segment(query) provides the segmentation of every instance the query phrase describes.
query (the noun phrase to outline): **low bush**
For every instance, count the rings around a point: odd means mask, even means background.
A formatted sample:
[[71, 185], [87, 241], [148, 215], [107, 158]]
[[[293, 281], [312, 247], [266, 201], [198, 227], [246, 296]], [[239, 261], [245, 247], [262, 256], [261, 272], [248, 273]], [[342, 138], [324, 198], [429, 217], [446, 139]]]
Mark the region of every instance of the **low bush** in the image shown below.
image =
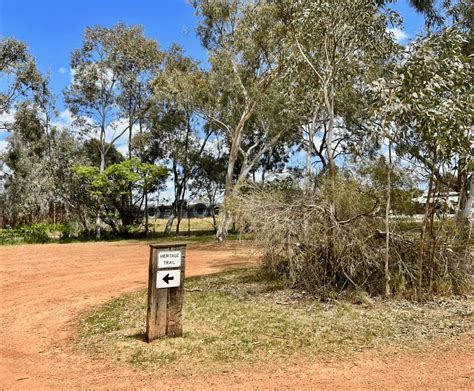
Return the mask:
[[21, 227], [20, 230], [26, 243], [44, 243], [50, 241], [50, 234], [56, 230], [56, 226], [48, 224], [33, 224], [33, 225]]
[[0, 230], [0, 244], [3, 244], [14, 243], [19, 241], [23, 241], [23, 237], [22, 234], [19, 229], [6, 228]]
[[7, 228], [0, 230], [0, 243], [4, 244], [21, 242], [28, 243], [46, 243], [56, 238], [63, 237], [65, 232], [68, 230], [68, 226], [60, 224], [53, 224], [40, 223], [36, 224], [28, 225], [12, 229], [13, 228]]
[[[297, 187], [285, 185], [246, 189], [245, 194], [239, 200], [236, 213], [242, 225], [250, 229], [263, 251], [263, 267], [269, 272], [284, 277], [289, 286], [312, 292], [338, 290], [352, 288], [374, 294], [384, 293], [385, 225], [383, 214], [375, 192], [365, 188], [359, 183], [346, 179], [338, 179], [333, 195], [329, 183], [321, 183], [317, 192], [306, 194]], [[461, 237], [455, 234], [456, 226], [454, 222], [448, 222], [439, 230], [436, 243], [430, 243], [435, 249], [433, 258], [424, 260], [422, 291], [441, 294], [460, 293], [470, 288], [467, 269], [472, 261], [466, 251], [466, 244]], [[406, 295], [413, 293], [420, 295], [418, 269], [419, 240], [417, 232], [396, 230], [395, 222], [390, 234], [390, 288], [393, 293]]]
[[77, 238], [81, 237], [82, 235], [86, 233], [82, 225], [76, 222], [70, 222], [63, 224], [59, 227], [61, 227], [60, 234], [60, 238], [61, 240], [65, 240]]

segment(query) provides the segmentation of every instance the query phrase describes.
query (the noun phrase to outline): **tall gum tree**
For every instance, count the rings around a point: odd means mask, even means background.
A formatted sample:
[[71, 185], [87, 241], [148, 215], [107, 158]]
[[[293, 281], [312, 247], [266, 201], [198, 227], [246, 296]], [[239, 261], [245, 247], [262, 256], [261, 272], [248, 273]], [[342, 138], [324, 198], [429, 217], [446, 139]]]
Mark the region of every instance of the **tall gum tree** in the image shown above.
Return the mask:
[[[146, 158], [143, 146], [140, 142], [134, 142], [134, 131], [137, 141], [141, 139], [149, 124], [148, 119], [152, 105], [152, 89], [151, 82], [161, 67], [162, 59], [162, 54], [155, 40], [146, 38], [142, 26], [135, 26], [128, 28], [119, 24], [117, 28], [120, 32], [116, 44], [117, 49], [118, 77], [120, 91], [117, 102], [121, 112], [121, 117], [126, 119], [128, 131], [128, 160], [132, 159], [134, 151], [143, 164]], [[143, 194], [144, 204], [144, 209], [148, 211], [148, 192]], [[134, 196], [131, 183], [129, 189], [129, 203], [132, 204]], [[148, 213], [145, 213], [145, 233], [148, 233]], [[148, 187], [144, 186], [140, 190], [147, 191]]]
[[[2, 117], [7, 114], [19, 104], [25, 101], [38, 106], [45, 106], [45, 101], [49, 100], [50, 94], [48, 86], [47, 79], [38, 71], [35, 60], [28, 52], [27, 44], [12, 38], [6, 38], [0, 37], [0, 76], [2, 80], [2, 84], [0, 88], [0, 114]], [[8, 125], [5, 121], [0, 120], [0, 128], [9, 130]]]
[[[324, 144], [327, 160], [327, 167], [330, 189], [327, 238], [328, 242], [328, 268], [332, 268], [335, 263], [334, 229], [337, 224], [335, 196], [336, 188], [335, 134], [338, 106], [346, 102], [347, 90], [362, 88], [366, 74], [371, 74], [373, 68], [380, 68], [392, 51], [394, 43], [387, 29], [389, 16], [381, 11], [375, 2], [367, 0], [293, 0], [283, 7], [290, 21], [290, 33], [287, 37], [293, 48], [291, 56], [298, 69], [305, 70], [298, 64], [305, 63], [307, 71], [314, 79], [309, 85], [315, 89], [314, 119], [324, 118]], [[309, 129], [314, 129], [311, 123]]]
[[[228, 202], [248, 171], [248, 167], [239, 173], [235, 173], [236, 165], [240, 153], [249, 162], [257, 162], [267, 149], [266, 145], [275, 141], [274, 135], [264, 131], [265, 140], [251, 147], [249, 154], [242, 150], [242, 140], [245, 135], [245, 128], [264, 98], [268, 94], [274, 83], [282, 74], [282, 68], [285, 51], [281, 38], [286, 25], [281, 18], [279, 7], [271, 2], [235, 0], [195, 0], [193, 4], [200, 19], [198, 33], [204, 46], [209, 52], [211, 67], [208, 78], [209, 92], [208, 108], [202, 111], [207, 120], [218, 126], [225, 134], [230, 148], [225, 180], [224, 201], [221, 213], [221, 219], [216, 236], [219, 241], [225, 240], [233, 217]], [[263, 152], [256, 149], [262, 145], [266, 148]], [[256, 158], [255, 153], [261, 156]], [[251, 152], [253, 156], [250, 161]]]
[[[73, 72], [73, 81], [71, 86], [64, 91], [66, 103], [73, 114], [75, 124], [84, 134], [99, 139], [98, 149], [101, 157], [99, 171], [103, 172], [106, 167], [106, 157], [112, 147], [125, 133], [129, 131], [129, 159], [131, 155], [131, 141], [132, 131], [135, 125], [141, 126], [144, 116], [144, 112], [148, 106], [146, 102], [147, 92], [147, 81], [159, 61], [159, 54], [156, 42], [145, 38], [141, 26], [129, 27], [119, 24], [110, 28], [106, 28], [99, 26], [85, 29], [83, 47], [74, 51], [71, 56], [71, 68]], [[99, 203], [96, 221], [96, 236], [100, 238], [100, 205]]]
[[[52, 119], [55, 115], [54, 98], [49, 89], [48, 78], [38, 71], [35, 60], [28, 52], [26, 44], [13, 38], [0, 38], [0, 75], [2, 79], [0, 90], [0, 128], [7, 130], [10, 134], [7, 140], [7, 150], [2, 157], [13, 172], [8, 184], [8, 213], [13, 225], [20, 219], [48, 216], [50, 204], [54, 211], [60, 198], [58, 191], [54, 185], [55, 177], [58, 167], [57, 161], [58, 157], [55, 145], [58, 133], [56, 128], [52, 125]], [[54, 212], [52, 222], [56, 221]]]
[[188, 183], [198, 169], [198, 163], [215, 128], [207, 125], [200, 116], [203, 92], [206, 88], [205, 81], [205, 73], [199, 68], [198, 63], [183, 55], [182, 49], [175, 44], [164, 55], [163, 68], [158, 72], [153, 82], [155, 105], [154, 120], [155, 118], [154, 138], [161, 140], [165, 158], [169, 161], [173, 178], [174, 192], [173, 209], [165, 228], [165, 234], [170, 234], [173, 223], [176, 218], [176, 233], [179, 233], [181, 219]]
[[372, 66], [380, 66], [392, 49], [393, 42], [387, 30], [387, 17], [379, 11], [377, 6], [371, 1], [365, 0], [343, 0], [339, 1], [317, 0], [292, 1], [289, 10], [291, 21], [291, 34], [290, 39], [293, 43], [295, 62], [303, 61], [312, 75], [316, 79], [314, 85], [318, 90], [327, 124], [327, 159], [329, 177], [333, 180], [336, 174], [336, 168], [334, 160], [334, 130], [336, 118], [336, 109], [346, 88], [352, 88], [363, 78], [363, 74]]
[[[441, 186], [450, 189], [450, 184], [446, 182], [445, 172], [468, 171], [471, 159], [470, 147], [473, 118], [472, 83], [473, 85], [472, 59], [464, 54], [465, 44], [469, 41], [465, 33], [455, 27], [449, 27], [419, 38], [412, 43], [403, 60], [394, 70], [393, 74], [389, 80], [379, 82], [377, 87], [384, 98], [385, 106], [383, 110], [387, 112], [396, 124], [398, 137], [394, 141], [397, 153], [421, 164], [426, 174], [428, 184], [425, 211], [418, 254], [418, 285], [420, 291], [426, 281], [431, 288], [433, 268], [433, 259], [437, 242], [436, 233], [433, 227], [434, 215], [436, 211], [436, 195], [440, 193]], [[426, 261], [431, 265], [427, 277], [424, 271]], [[425, 242], [429, 233], [428, 255]]]

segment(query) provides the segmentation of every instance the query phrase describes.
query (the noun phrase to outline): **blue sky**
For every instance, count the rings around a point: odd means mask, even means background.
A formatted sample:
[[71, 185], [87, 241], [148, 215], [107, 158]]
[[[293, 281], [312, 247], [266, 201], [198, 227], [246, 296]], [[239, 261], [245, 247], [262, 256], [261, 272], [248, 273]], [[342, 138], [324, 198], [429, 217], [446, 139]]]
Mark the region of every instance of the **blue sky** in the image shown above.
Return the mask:
[[[63, 112], [62, 91], [70, 82], [69, 57], [72, 50], [81, 47], [83, 30], [88, 26], [100, 25], [108, 27], [120, 22], [143, 25], [147, 37], [157, 39], [162, 48], [168, 48], [173, 42], [177, 42], [184, 48], [186, 53], [202, 62], [206, 62], [206, 54], [195, 33], [197, 19], [191, 6], [184, 0], [0, 0], [0, 36], [10, 36], [26, 42], [32, 55], [36, 58], [39, 69], [50, 74], [51, 88], [57, 96], [57, 109]], [[395, 35], [407, 41], [423, 30], [423, 18], [415, 13], [407, 4], [406, 0], [400, 0], [392, 7], [404, 17], [404, 29]], [[5, 145], [4, 139], [8, 134], [0, 132], [0, 144]]]
[[162, 48], [166, 48], [175, 41], [184, 47], [188, 55], [203, 61], [206, 56], [194, 32], [196, 21], [193, 8], [183, 1], [177, 0], [0, 0], [0, 36], [12, 36], [27, 43], [31, 54], [35, 56], [41, 72], [49, 71], [52, 88], [58, 95], [70, 81], [69, 62], [71, 50], [81, 47], [83, 30], [88, 26], [100, 25], [108, 27], [120, 22], [144, 25], [145, 35], [158, 40]]

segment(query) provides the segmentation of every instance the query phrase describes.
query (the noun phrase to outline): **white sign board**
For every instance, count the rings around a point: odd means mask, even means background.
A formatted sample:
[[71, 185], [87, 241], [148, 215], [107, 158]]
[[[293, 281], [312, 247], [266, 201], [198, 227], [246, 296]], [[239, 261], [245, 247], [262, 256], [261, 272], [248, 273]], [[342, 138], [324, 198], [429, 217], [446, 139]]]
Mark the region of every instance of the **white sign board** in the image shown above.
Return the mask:
[[180, 285], [181, 275], [181, 271], [182, 270], [179, 269], [175, 270], [157, 271], [157, 278], [156, 287], [159, 288], [166, 288], [179, 287]]
[[181, 252], [179, 251], [167, 251], [163, 252], [159, 252], [158, 255], [158, 268], [174, 268], [181, 267]]

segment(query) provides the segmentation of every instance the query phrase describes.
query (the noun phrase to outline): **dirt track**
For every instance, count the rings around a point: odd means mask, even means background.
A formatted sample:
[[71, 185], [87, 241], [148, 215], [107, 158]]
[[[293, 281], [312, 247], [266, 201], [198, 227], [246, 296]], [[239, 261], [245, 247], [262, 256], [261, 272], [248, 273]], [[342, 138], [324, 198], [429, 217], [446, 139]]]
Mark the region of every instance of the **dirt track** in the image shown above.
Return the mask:
[[[271, 363], [250, 373], [239, 372], [203, 378], [198, 376], [188, 379], [170, 377], [153, 378], [148, 374], [122, 364], [94, 359], [75, 348], [71, 340], [74, 333], [74, 321], [79, 313], [125, 292], [137, 290], [146, 286], [148, 258], [148, 245], [141, 243], [120, 243], [75, 244], [63, 245], [59, 244], [0, 247], [0, 384], [3, 389], [45, 389], [98, 388], [112, 389], [215, 388], [331, 388], [370, 387], [374, 388], [401, 387], [474, 388], [474, 366], [473, 341], [467, 337], [445, 349], [400, 356], [392, 360], [364, 354], [342, 362], [321, 362], [307, 363], [295, 368], [289, 363], [287, 367], [274, 368]], [[211, 244], [189, 245], [187, 256], [187, 276], [209, 273], [232, 267], [239, 267], [256, 261], [249, 251], [232, 244], [222, 246]]]

